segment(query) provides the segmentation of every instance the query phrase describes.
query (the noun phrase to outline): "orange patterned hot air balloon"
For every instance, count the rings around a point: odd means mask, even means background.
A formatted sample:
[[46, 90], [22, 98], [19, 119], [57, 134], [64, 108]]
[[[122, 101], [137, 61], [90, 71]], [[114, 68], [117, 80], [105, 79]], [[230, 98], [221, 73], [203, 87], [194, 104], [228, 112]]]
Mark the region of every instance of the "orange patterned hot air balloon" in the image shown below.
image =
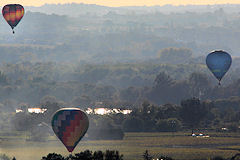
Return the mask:
[[89, 121], [87, 116], [83, 111], [78, 108], [65, 108], [58, 110], [54, 115], [52, 119], [52, 128], [57, 137], [58, 137], [65, 146], [69, 152], [72, 152], [78, 143], [83, 137], [87, 131], [89, 126]]
[[22, 5], [18, 4], [7, 4], [9, 5], [5, 5], [2, 10], [2, 14], [4, 18], [11, 27], [13, 31], [14, 34], [14, 27], [16, 27], [18, 23], [19, 23], [22, 18], [24, 14], [24, 9]]

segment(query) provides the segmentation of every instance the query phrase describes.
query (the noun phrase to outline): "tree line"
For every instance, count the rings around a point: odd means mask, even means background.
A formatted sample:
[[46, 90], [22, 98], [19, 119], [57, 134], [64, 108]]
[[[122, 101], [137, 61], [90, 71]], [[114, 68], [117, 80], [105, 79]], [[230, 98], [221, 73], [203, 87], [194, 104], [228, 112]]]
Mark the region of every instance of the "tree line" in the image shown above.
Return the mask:
[[[146, 101], [138, 108], [133, 108], [131, 113], [126, 115], [120, 113], [107, 115], [98, 115], [92, 114], [88, 115], [90, 122], [88, 131], [84, 139], [86, 140], [97, 139], [123, 139], [125, 132], [175, 132], [192, 130], [192, 132], [200, 132], [205, 130], [209, 130], [219, 132], [239, 132], [240, 112], [239, 102], [240, 104], [240, 98], [235, 97], [228, 99], [222, 99], [214, 101], [206, 100], [207, 101], [202, 101], [197, 98], [193, 98], [182, 100], [180, 105], [167, 103], [169, 104], [160, 105], [152, 104]], [[51, 119], [54, 112], [62, 107], [57, 103], [46, 102], [43, 106], [49, 108], [45, 113], [41, 114], [22, 112], [17, 113], [8, 118], [7, 119], [7, 123], [5, 120], [5, 125], [11, 126], [11, 129], [17, 131], [23, 131], [29, 134], [26, 140], [37, 141], [46, 141], [48, 137], [54, 135], [51, 128]], [[13, 135], [16, 132], [12, 132]]]
[[[109, 150], [104, 151], [106, 152], [100, 151], [95, 151], [93, 152], [89, 150], [86, 150], [81, 152], [73, 155], [72, 154], [66, 157], [65, 157], [60, 154], [54, 153], [50, 153], [46, 156], [44, 156], [40, 159], [43, 160], [122, 160], [124, 159], [124, 155], [120, 154], [119, 151]], [[168, 156], [162, 156], [164, 155], [157, 156], [151, 155], [147, 149], [143, 154], [142, 157], [143, 160], [152, 160], [156, 159], [167, 160], [174, 160], [174, 159]], [[209, 160], [234, 160], [238, 158], [239, 158], [240, 154], [238, 153], [233, 156], [229, 158], [225, 159], [219, 156], [214, 157]], [[4, 155], [0, 155], [0, 159], [1, 158], [4, 160], [11, 160], [7, 155], [3, 154]], [[12, 160], [17, 160], [14, 156]]]

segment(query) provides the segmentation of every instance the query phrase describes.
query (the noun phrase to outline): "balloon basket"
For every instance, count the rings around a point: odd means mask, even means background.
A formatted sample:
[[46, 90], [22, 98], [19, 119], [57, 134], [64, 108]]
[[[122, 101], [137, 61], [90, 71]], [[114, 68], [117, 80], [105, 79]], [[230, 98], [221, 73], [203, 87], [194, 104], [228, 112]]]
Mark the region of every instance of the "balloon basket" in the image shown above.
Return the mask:
[[72, 160], [72, 151], [69, 155], [69, 159], [67, 160]]
[[221, 82], [219, 81], [218, 85], [221, 86]]

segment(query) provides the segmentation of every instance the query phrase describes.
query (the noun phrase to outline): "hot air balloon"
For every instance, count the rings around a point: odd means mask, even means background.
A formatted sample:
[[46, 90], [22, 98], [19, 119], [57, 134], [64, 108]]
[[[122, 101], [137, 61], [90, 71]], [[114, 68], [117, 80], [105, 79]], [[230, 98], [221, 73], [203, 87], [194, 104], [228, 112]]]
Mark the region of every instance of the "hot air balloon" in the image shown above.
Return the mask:
[[2, 14], [4, 18], [11, 27], [13, 31], [13, 35], [14, 33], [14, 27], [16, 27], [18, 23], [19, 23], [22, 18], [24, 14], [24, 9], [22, 5], [18, 4], [7, 4], [9, 5], [5, 5], [2, 10]]
[[221, 85], [220, 81], [229, 69], [231, 65], [232, 61], [232, 59], [230, 55], [226, 52], [221, 50], [217, 50], [219, 51], [214, 51], [208, 54], [207, 58], [206, 59], [206, 63], [209, 69], [213, 74], [219, 82], [219, 85]]
[[87, 131], [89, 126], [89, 121], [87, 115], [81, 110], [77, 108], [65, 108], [58, 110], [54, 115], [52, 119], [52, 128], [57, 137], [58, 137], [65, 146], [69, 152], [72, 152], [76, 146], [83, 137]]

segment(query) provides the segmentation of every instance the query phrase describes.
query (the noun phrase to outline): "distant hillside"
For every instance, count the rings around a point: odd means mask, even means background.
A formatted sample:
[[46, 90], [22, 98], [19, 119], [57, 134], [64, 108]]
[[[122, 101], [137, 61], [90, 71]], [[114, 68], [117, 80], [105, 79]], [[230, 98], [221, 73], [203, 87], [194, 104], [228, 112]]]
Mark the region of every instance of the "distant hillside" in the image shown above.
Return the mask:
[[119, 7], [111, 7], [101, 6], [93, 4], [87, 4], [79, 3], [81, 4], [74, 3], [70, 3], [72, 4], [46, 4], [42, 6], [38, 7], [30, 7], [26, 6], [25, 8], [27, 11], [38, 12], [49, 14], [67, 15], [72, 17], [76, 17], [80, 15], [88, 14], [97, 15], [102, 15], [106, 14], [111, 11], [113, 11], [119, 14], [126, 14], [134, 12], [135, 14], [152, 13], [156, 12], [169, 13], [173, 12], [177, 13], [192, 12], [213, 12], [221, 8], [226, 12], [231, 13], [235, 12], [239, 12], [240, 8], [240, 5], [235, 4], [213, 5], [197, 5], [175, 6], [171, 5], [157, 6], [153, 6], [149, 7], [145, 6], [141, 6]]
[[[239, 29], [240, 25], [240, 17], [238, 12], [226, 12], [227, 8], [234, 7], [239, 7], [239, 5], [223, 5], [224, 9], [218, 6], [210, 12], [208, 11], [197, 12], [197, 7], [202, 8], [207, 6], [183, 6], [176, 7], [176, 13], [167, 14], [160, 12], [166, 8], [174, 8], [173, 6], [153, 7], [127, 7], [113, 8], [95, 5], [75, 4], [70, 4], [66, 5], [47, 5], [40, 7], [29, 8], [21, 21], [15, 29], [15, 34], [13, 35], [10, 27], [5, 21], [1, 15], [0, 20], [0, 62], [7, 62], [16, 63], [20, 61], [67, 62], [100, 63], [139, 62], [154, 60], [163, 63], [185, 63], [186, 61], [182, 53], [172, 56], [176, 58], [160, 58], [159, 55], [165, 48], [183, 48], [191, 50], [192, 56], [186, 58], [192, 63], [202, 63], [195, 57], [204, 56], [212, 50], [220, 49], [225, 50], [233, 56], [239, 56], [240, 45], [240, 33]], [[196, 12], [190, 12], [177, 13], [178, 9], [185, 8], [192, 9], [196, 7]], [[56, 14], [51, 14], [41, 13], [37, 11], [46, 12], [56, 12]], [[211, 8], [215, 6], [208, 6]]]
[[56, 4], [58, 5], [52, 4], [47, 4], [40, 7], [26, 7], [24, 8], [28, 11], [35, 12], [39, 12], [49, 14], [67, 15], [72, 17], [76, 17], [80, 15], [88, 14], [97, 15], [102, 15], [106, 14], [110, 11], [118, 10], [118, 9], [102, 6], [91, 4], [80, 4], [73, 3], [69, 4]]

